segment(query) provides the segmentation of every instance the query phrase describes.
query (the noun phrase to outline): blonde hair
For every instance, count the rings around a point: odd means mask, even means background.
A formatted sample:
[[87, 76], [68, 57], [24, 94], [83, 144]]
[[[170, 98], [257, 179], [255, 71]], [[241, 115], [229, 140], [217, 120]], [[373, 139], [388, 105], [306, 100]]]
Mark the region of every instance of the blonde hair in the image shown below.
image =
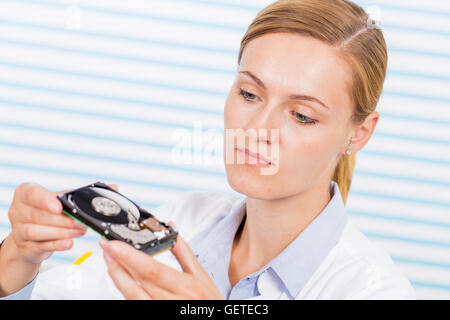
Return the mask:
[[[269, 5], [260, 11], [250, 25], [242, 39], [238, 59], [239, 66], [245, 46], [253, 39], [268, 33], [286, 32], [309, 36], [322, 41], [333, 47], [336, 51], [349, 65], [352, 71], [352, 81], [350, 89], [351, 100], [355, 107], [351, 120], [355, 124], [361, 124], [369, 114], [374, 111], [380, 97], [385, 77], [387, 64], [387, 53], [386, 44], [382, 32], [373, 22], [362, 8], [350, 1], [344, 0], [279, 0]], [[338, 185], [345, 204], [349, 192], [356, 160], [356, 154], [342, 155], [339, 159], [332, 178]]]

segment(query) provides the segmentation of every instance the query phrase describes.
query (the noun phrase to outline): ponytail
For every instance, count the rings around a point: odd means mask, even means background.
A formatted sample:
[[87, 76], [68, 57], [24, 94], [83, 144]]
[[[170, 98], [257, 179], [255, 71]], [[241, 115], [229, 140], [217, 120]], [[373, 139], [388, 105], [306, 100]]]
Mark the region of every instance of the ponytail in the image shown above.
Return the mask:
[[356, 160], [356, 154], [352, 154], [350, 155], [342, 155], [338, 162], [334, 172], [332, 180], [333, 180], [338, 184], [340, 191], [344, 204], [346, 204], [347, 197], [350, 189], [354, 169]]

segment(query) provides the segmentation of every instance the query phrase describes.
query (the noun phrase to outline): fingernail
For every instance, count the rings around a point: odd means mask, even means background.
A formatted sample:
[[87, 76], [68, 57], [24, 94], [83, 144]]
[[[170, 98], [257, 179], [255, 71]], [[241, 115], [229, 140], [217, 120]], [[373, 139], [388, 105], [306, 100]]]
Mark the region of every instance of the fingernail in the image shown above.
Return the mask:
[[62, 242], [62, 246], [65, 248], [69, 248], [71, 245], [71, 241], [69, 240], [65, 240]]
[[50, 201], [52, 202], [48, 203], [48, 207], [51, 212], [56, 214], [60, 213], [61, 208], [59, 204], [60, 203], [58, 203], [54, 201]]
[[73, 234], [71, 235], [78, 236], [84, 235], [85, 231], [86, 230], [76, 229], [70, 229], [70, 232]]
[[104, 251], [104, 258], [107, 264], [110, 264], [112, 261], [112, 259], [106, 251]]
[[113, 253], [118, 254], [120, 254], [121, 249], [120, 248], [118, 244], [117, 246], [117, 244], [113, 242], [114, 243], [110, 243], [109, 246], [109, 247]]
[[104, 250], [108, 244], [108, 242], [105, 238], [101, 238], [99, 242], [99, 244]]
[[83, 229], [83, 230], [86, 229], [86, 226], [80, 222], [76, 220], [73, 220], [73, 223], [76, 228]]

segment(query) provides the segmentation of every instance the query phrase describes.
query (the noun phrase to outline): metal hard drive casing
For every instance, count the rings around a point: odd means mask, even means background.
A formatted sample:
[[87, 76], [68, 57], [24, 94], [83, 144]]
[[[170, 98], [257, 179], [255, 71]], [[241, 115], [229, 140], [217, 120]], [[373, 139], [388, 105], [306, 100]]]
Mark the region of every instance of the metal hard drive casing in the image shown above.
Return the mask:
[[163, 222], [158, 220], [155, 216], [123, 195], [101, 182], [94, 183], [57, 196], [63, 205], [64, 213], [74, 218], [89, 227], [109, 240], [120, 240], [128, 243], [137, 249], [146, 253], [152, 255], [173, 247], [178, 233], [170, 226]]

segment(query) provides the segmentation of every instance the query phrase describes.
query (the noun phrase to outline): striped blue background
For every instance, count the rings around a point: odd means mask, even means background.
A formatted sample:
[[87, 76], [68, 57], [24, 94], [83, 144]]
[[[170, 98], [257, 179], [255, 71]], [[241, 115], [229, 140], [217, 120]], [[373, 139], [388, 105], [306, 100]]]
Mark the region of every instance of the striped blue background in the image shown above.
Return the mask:
[[[15, 187], [24, 181], [35, 181], [54, 191], [87, 184], [99, 180], [119, 184], [121, 191], [151, 210], [182, 192], [194, 189], [234, 193], [227, 183], [220, 153], [212, 165], [173, 163], [174, 133], [181, 129], [193, 133], [200, 124], [202, 132], [223, 129], [223, 106], [235, 74], [240, 39], [256, 13], [272, 1], [262, 0], [163, 0], [103, 1], [0, 0], [0, 236], [5, 238], [10, 229], [7, 213]], [[350, 216], [366, 235], [389, 251], [394, 260], [410, 279], [420, 298], [450, 299], [450, 3], [446, 1], [380, 1], [356, 1], [364, 7], [375, 5], [381, 10], [380, 22], [388, 44], [389, 63], [384, 92], [378, 107], [381, 117], [372, 139], [358, 155], [354, 179], [347, 206]], [[90, 231], [85, 237], [76, 240], [74, 249], [51, 256], [50, 263], [70, 262], [87, 250], [97, 250], [98, 236]]]

